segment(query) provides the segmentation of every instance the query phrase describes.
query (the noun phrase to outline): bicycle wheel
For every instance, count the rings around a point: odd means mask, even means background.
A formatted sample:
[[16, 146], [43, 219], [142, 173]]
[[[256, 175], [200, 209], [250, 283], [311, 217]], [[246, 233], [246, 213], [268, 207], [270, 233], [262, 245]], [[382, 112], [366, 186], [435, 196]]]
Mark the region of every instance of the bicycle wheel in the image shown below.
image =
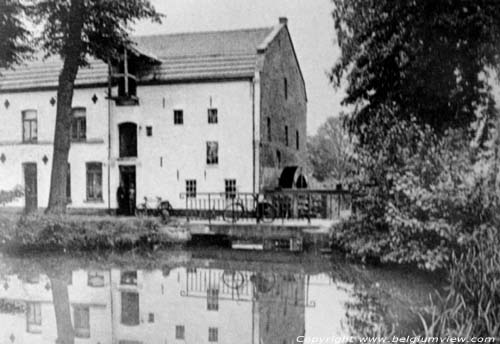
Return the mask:
[[242, 204], [238, 203], [233, 203], [228, 206], [225, 209], [223, 213], [223, 217], [224, 221], [232, 223], [236, 223], [241, 217], [243, 215], [244, 209]]
[[273, 222], [276, 216], [276, 211], [275, 207], [271, 204], [266, 202], [259, 204], [260, 220], [264, 223], [269, 223]]

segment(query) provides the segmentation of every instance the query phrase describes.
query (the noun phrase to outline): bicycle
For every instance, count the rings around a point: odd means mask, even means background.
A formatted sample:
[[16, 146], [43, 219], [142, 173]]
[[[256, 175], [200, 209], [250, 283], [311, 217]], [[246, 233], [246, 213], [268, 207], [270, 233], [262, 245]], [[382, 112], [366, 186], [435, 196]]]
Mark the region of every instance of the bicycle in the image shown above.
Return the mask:
[[231, 204], [226, 207], [223, 213], [223, 217], [224, 221], [232, 223], [236, 223], [240, 218], [251, 217], [248, 215], [254, 215], [251, 213], [255, 213], [255, 217], [257, 220], [257, 222], [269, 223], [273, 222], [276, 216], [277, 212], [276, 208], [269, 202], [265, 200], [261, 202], [258, 201], [259, 196], [253, 196], [254, 200], [254, 204], [256, 204], [256, 209], [251, 212], [246, 210], [245, 203], [240, 199], [234, 200]]
[[161, 216], [167, 218], [172, 212], [173, 208], [170, 203], [170, 202], [166, 200], [162, 200], [162, 198], [157, 196], [156, 199], [156, 207], [150, 207], [148, 197], [144, 196], [144, 202], [139, 204], [136, 208], [135, 211], [136, 216], [140, 217], [149, 216]]

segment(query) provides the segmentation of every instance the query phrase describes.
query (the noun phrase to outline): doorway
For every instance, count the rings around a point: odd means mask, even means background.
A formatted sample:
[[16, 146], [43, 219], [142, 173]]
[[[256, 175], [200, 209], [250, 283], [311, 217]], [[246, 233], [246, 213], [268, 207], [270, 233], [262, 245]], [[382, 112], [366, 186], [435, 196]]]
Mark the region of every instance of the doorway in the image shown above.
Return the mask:
[[129, 216], [135, 214], [136, 202], [136, 166], [119, 166], [120, 176], [120, 185], [117, 192], [118, 212], [120, 215], [124, 215]]
[[25, 212], [27, 213], [35, 211], [38, 207], [37, 190], [37, 163], [24, 163], [23, 166], [24, 175], [25, 191]]

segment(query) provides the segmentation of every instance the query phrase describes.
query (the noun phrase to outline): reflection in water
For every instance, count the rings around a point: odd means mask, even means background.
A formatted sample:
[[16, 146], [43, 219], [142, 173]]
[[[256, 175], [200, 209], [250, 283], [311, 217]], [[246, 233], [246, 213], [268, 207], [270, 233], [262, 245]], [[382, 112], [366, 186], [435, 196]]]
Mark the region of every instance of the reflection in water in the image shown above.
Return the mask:
[[[101, 263], [99, 268], [87, 269], [76, 268], [78, 261], [69, 268], [34, 268], [27, 276], [25, 266], [33, 259], [5, 259], [0, 275], [0, 343], [109, 343], [128, 344], [151, 343], [246, 343], [250, 344], [273, 343], [283, 344], [296, 343], [297, 336], [343, 336], [364, 332], [363, 314], [368, 314], [372, 322], [369, 326], [383, 326], [383, 313], [388, 309], [376, 307], [381, 301], [359, 293], [359, 284], [339, 280], [338, 274], [316, 269], [307, 274], [308, 267], [293, 263], [256, 262], [233, 265], [226, 260], [200, 259], [173, 266], [163, 265], [159, 268], [143, 267], [118, 267], [108, 262]], [[79, 266], [89, 266], [83, 260]]]

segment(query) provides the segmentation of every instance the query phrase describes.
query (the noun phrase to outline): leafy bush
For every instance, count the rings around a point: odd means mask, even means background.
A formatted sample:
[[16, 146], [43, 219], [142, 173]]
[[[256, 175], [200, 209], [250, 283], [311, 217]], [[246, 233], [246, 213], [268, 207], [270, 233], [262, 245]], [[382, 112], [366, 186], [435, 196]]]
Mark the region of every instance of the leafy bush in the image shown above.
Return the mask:
[[494, 177], [491, 172], [490, 156], [478, 157], [478, 151], [465, 140], [463, 131], [450, 131], [441, 139], [428, 127], [423, 127], [412, 121], [401, 121], [389, 125], [388, 134], [370, 149], [358, 149], [357, 159], [360, 165], [360, 173], [358, 182], [353, 190], [361, 195], [354, 201], [355, 215], [334, 233], [335, 243], [354, 255], [364, 258], [373, 257], [386, 262], [409, 263], [431, 270], [444, 267], [454, 251], [458, 251], [479, 226], [492, 221], [497, 203], [497, 197], [494, 193]]
[[136, 219], [132, 218], [124, 219], [112, 217], [65, 215], [49, 215], [35, 214], [18, 217], [12, 214], [0, 216], [0, 244], [5, 247], [32, 248], [94, 249], [99, 248], [129, 248], [144, 245], [155, 245], [166, 238], [160, 238], [158, 232], [159, 223], [155, 218]]

